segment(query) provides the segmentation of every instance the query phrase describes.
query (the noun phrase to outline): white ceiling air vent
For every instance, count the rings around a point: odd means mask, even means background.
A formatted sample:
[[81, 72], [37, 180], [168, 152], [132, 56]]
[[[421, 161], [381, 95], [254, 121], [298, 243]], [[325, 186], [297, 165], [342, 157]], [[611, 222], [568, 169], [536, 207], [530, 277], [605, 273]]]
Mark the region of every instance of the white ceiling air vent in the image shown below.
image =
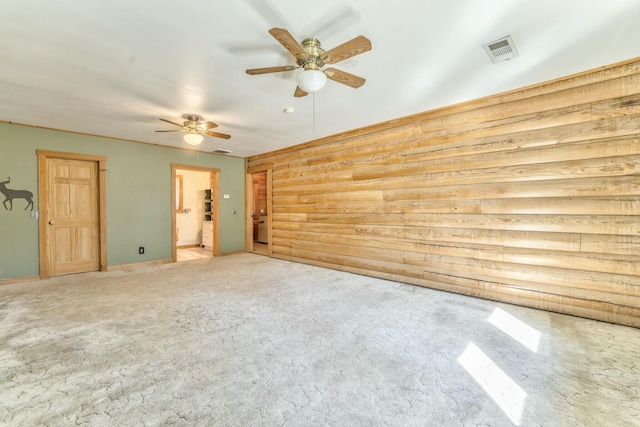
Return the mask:
[[507, 36], [500, 39], [494, 41], [487, 44], [483, 45], [483, 47], [489, 56], [493, 63], [496, 63], [509, 60], [518, 56], [519, 55], [512, 37], [511, 36]]
[[227, 150], [219, 148], [212, 153], [223, 154], [228, 154], [232, 152], [229, 150]]

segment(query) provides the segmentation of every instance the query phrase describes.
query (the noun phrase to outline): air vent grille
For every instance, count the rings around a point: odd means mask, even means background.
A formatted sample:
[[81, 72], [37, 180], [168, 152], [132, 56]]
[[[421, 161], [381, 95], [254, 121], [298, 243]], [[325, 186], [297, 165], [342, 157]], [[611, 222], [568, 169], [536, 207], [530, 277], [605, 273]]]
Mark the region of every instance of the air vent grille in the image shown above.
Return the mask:
[[487, 44], [483, 45], [483, 47], [489, 56], [493, 63], [496, 63], [509, 60], [518, 56], [519, 55], [512, 37], [511, 36], [507, 36], [500, 39], [491, 42]]

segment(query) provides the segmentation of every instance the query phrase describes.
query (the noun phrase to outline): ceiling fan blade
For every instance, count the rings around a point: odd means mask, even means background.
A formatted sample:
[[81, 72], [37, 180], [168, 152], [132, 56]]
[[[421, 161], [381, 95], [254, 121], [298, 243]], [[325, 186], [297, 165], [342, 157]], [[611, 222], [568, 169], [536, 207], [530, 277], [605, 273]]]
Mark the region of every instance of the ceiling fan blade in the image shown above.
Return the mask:
[[328, 68], [324, 70], [325, 75], [330, 79], [339, 83], [344, 84], [353, 88], [359, 88], [367, 81], [363, 78], [334, 68]]
[[303, 97], [308, 95], [308, 93], [304, 91], [297, 86], [296, 87], [296, 91], [295, 89], [294, 97]]
[[291, 71], [300, 67], [292, 66], [277, 66], [275, 67], [270, 67], [254, 69], [250, 69], [246, 70], [246, 73], [250, 75], [256, 75], [270, 73], [289, 71]]
[[218, 127], [218, 124], [210, 121], [209, 121], [202, 123], [202, 126], [204, 130], [206, 130]]
[[231, 137], [230, 135], [216, 132], [206, 131], [202, 133], [205, 135], [226, 139], [230, 139]]
[[302, 61], [306, 61], [308, 56], [306, 52], [300, 44], [286, 29], [278, 28], [273, 28], [269, 30], [269, 33], [289, 51], [298, 60]]
[[179, 132], [182, 130], [157, 130], [154, 132]]
[[181, 127], [184, 125], [176, 123], [169, 120], [164, 119], [160, 118], [159, 120], [160, 120], [167, 123], [177, 126]]
[[363, 53], [372, 49], [370, 40], [365, 37], [360, 35], [336, 47], [325, 52], [321, 57], [322, 61], [327, 64], [333, 64]]

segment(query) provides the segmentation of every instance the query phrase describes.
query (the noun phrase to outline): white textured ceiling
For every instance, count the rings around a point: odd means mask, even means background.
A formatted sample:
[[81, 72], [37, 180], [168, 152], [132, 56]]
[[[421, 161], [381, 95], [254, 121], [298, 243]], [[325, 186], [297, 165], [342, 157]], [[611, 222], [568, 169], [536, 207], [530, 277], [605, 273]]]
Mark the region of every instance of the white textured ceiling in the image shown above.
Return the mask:
[[[230, 140], [207, 137], [198, 150], [229, 149], [234, 156], [246, 157], [360, 127], [560, 77], [640, 56], [640, 0], [326, 0], [313, 2], [297, 0], [55, 0], [1, 0], [0, 5], [0, 120], [165, 145], [185, 147], [180, 133], [154, 133], [155, 129], [172, 129], [158, 118], [181, 122], [183, 113], [195, 113], [221, 125], [215, 130], [233, 135]], [[288, 29], [299, 41], [311, 35], [319, 39], [327, 50], [361, 34], [371, 39], [373, 50], [333, 66], [368, 79], [358, 90], [330, 81], [321, 92], [302, 98], [293, 98], [296, 72], [248, 76], [244, 69], [294, 64], [293, 58], [267, 31], [274, 26]], [[508, 62], [492, 64], [481, 45], [511, 34], [521, 55]], [[287, 106], [296, 109], [291, 115], [283, 112]]]

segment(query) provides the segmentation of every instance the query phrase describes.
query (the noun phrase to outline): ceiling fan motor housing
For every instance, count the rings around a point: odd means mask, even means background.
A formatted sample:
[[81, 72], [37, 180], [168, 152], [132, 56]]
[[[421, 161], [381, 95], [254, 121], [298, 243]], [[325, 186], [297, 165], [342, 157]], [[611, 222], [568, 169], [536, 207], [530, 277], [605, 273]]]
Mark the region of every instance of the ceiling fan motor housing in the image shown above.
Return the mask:
[[202, 117], [201, 117], [197, 115], [187, 114], [183, 116], [186, 120], [187, 119], [184, 123], [184, 127], [188, 128], [190, 130], [188, 131], [193, 131], [197, 130], [199, 126], [201, 121], [203, 120]]
[[302, 41], [301, 45], [307, 54], [307, 59], [303, 61], [304, 60], [297, 60], [298, 66], [303, 66], [305, 70], [313, 69], [314, 70], [318, 70], [326, 64], [320, 59], [325, 52], [325, 50], [321, 48], [321, 44], [319, 40], [314, 38], [307, 38]]

